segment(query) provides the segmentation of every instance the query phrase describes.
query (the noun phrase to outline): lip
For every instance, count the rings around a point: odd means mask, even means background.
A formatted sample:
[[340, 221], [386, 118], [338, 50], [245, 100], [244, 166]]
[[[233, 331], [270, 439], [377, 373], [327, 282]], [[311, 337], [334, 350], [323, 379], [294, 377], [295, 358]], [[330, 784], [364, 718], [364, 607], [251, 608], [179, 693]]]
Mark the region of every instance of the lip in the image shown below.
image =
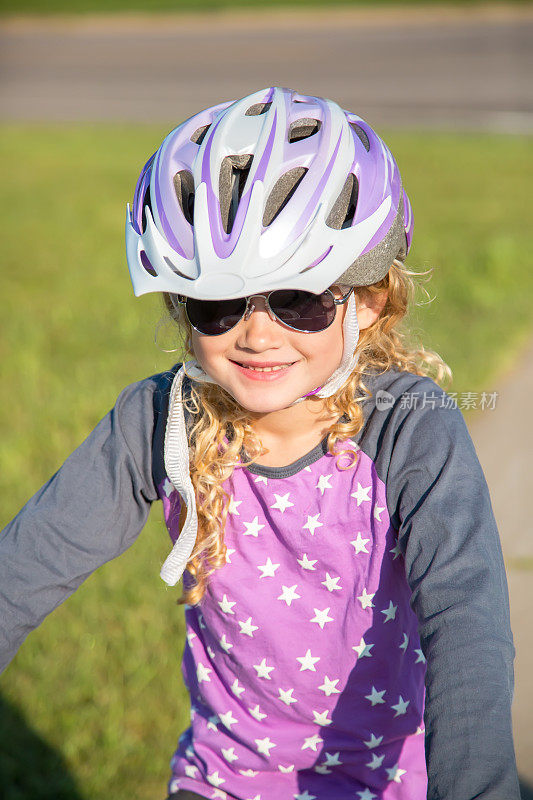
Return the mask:
[[[289, 366], [282, 369], [271, 372], [258, 372], [243, 366], [238, 362], [232, 361], [237, 370], [248, 379], [258, 381], [275, 381], [287, 375], [297, 362], [295, 362]], [[263, 367], [264, 366], [279, 366], [288, 362], [265, 362], [263, 363], [251, 363], [251, 366]]]

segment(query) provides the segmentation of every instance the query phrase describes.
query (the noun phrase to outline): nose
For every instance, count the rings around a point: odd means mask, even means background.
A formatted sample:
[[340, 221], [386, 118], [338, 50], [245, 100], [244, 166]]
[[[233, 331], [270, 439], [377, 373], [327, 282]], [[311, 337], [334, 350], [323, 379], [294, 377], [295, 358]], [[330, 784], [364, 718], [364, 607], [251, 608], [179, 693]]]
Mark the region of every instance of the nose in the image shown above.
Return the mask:
[[283, 334], [281, 326], [277, 323], [277, 319], [268, 306], [266, 299], [263, 295], [255, 295], [249, 297], [247, 309], [241, 322], [239, 336], [237, 344], [244, 349], [250, 349], [258, 351], [264, 351], [281, 345]]

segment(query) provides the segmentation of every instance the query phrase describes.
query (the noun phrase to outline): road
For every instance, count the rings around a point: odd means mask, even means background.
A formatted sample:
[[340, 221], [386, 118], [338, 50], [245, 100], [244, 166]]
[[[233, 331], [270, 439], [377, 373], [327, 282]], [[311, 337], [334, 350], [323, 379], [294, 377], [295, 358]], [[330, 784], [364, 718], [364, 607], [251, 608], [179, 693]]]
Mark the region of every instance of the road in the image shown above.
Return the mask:
[[271, 85], [289, 86], [308, 93], [330, 96], [376, 125], [524, 132], [533, 132], [533, 94], [530, 87], [533, 70], [533, 7], [492, 7], [463, 9], [417, 9], [367, 10], [222, 14], [202, 16], [52, 19], [46, 22], [14, 18], [0, 24], [0, 111], [3, 120], [150, 120], [174, 123], [203, 107]]

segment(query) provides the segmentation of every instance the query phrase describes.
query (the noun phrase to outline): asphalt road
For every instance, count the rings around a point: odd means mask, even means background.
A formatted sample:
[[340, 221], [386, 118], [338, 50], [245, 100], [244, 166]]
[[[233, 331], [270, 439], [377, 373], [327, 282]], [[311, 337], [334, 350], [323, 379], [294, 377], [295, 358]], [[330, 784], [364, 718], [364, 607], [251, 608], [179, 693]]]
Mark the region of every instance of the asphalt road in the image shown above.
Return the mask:
[[460, 128], [533, 133], [533, 6], [466, 9], [401, 9], [366, 11], [249, 13], [150, 18], [85, 18], [43, 21], [17, 19], [0, 23], [0, 117], [13, 120], [150, 120], [175, 122], [210, 104], [239, 97], [268, 85], [289, 86], [308, 93], [332, 97], [376, 125], [427, 126], [450, 129]]

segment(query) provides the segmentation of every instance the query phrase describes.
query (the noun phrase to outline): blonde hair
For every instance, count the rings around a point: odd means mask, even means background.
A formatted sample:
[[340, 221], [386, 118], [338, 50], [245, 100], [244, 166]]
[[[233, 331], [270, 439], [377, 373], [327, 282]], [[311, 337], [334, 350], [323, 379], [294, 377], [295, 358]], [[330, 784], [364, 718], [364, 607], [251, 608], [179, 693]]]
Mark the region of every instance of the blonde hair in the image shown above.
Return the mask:
[[[209, 575], [226, 563], [226, 547], [224, 543], [224, 531], [231, 497], [222, 486], [236, 468], [250, 464], [266, 451], [251, 426], [252, 415], [218, 384], [193, 382], [187, 406], [195, 421], [190, 432], [190, 463], [191, 479], [195, 490], [198, 514], [198, 537], [187, 568], [196, 581], [179, 599], [179, 603], [197, 604], [205, 593]], [[357, 347], [359, 358], [356, 366], [342, 387], [333, 396], [321, 400], [330, 416], [336, 415], [337, 421], [329, 428], [327, 443], [329, 453], [337, 457], [337, 466], [342, 469], [352, 468], [357, 462], [357, 454], [352, 448], [343, 450], [339, 445], [360, 431], [364, 423], [361, 403], [371, 394], [364, 382], [364, 377], [371, 372], [383, 372], [393, 367], [419, 375], [429, 375], [439, 384], [452, 378], [451, 369], [438, 354], [421, 346], [409, 346], [407, 333], [398, 328], [413, 304], [417, 285], [414, 278], [429, 275], [432, 270], [420, 273], [412, 272], [397, 258], [385, 277], [373, 285], [356, 288], [356, 298], [387, 292], [387, 299], [376, 321], [361, 331]], [[163, 294], [168, 321], [176, 323], [181, 333], [184, 355], [194, 356], [190, 326], [182, 306], [175, 307], [169, 294]], [[310, 397], [310, 402], [318, 402], [320, 398]], [[179, 514], [181, 524], [185, 514]], [[345, 415], [349, 421], [340, 420]]]

